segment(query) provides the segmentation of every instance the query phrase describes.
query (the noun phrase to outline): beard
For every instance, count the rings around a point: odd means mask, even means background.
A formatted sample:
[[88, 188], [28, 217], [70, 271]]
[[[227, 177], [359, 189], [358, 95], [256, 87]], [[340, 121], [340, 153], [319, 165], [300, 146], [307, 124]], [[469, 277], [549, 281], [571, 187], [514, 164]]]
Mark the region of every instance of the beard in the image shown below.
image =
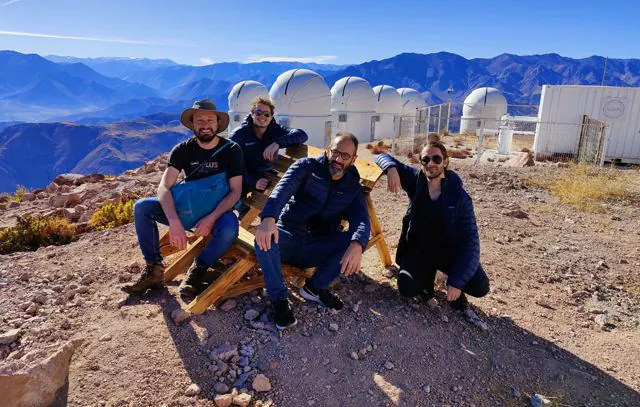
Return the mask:
[[338, 179], [342, 177], [346, 171], [348, 167], [339, 163], [335, 161], [331, 161], [329, 164], [329, 171], [332, 177]]
[[[208, 142], [212, 140], [213, 140], [216, 135], [212, 128], [201, 128], [197, 130], [194, 130], [194, 133], [198, 140], [199, 140], [204, 143]], [[206, 134], [205, 131], [209, 131]]]
[[423, 171], [425, 175], [428, 179], [433, 179], [437, 178], [444, 173], [444, 168], [437, 167], [431, 169], [425, 168]]

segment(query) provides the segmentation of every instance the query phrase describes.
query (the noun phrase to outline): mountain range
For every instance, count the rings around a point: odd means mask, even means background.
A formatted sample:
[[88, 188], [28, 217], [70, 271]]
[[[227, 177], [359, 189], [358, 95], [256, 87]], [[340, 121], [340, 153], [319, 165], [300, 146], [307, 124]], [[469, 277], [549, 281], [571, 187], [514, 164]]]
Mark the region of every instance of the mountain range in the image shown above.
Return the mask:
[[[551, 54], [521, 56], [504, 54], [491, 58], [468, 59], [452, 53], [442, 52], [427, 54], [403, 53], [390, 58], [346, 66], [289, 62], [261, 62], [251, 63], [225, 62], [202, 66], [181, 65], [166, 59], [159, 60], [119, 58], [81, 58], [24, 54], [13, 51], [0, 51], [0, 191], [14, 190], [17, 184], [33, 187], [43, 186], [59, 172], [91, 170], [116, 173], [139, 165], [142, 158], [150, 158], [169, 149], [183, 134], [179, 132], [178, 114], [195, 100], [206, 97], [212, 98], [220, 110], [227, 110], [227, 96], [234, 84], [245, 79], [257, 80], [270, 87], [280, 73], [290, 69], [309, 68], [323, 75], [330, 88], [341, 77], [352, 75], [364, 77], [374, 86], [382, 84], [417, 89], [431, 105], [447, 100], [462, 102], [467, 94], [477, 87], [492, 86], [501, 89], [511, 104], [538, 105], [542, 84], [570, 84], [628, 86], [640, 86], [640, 59], [608, 59], [604, 76], [605, 58], [599, 56], [577, 59]], [[137, 122], [142, 130], [142, 134], [124, 124], [145, 116]], [[134, 148], [136, 153], [129, 153], [129, 148]], [[123, 126], [130, 130], [117, 131]], [[162, 117], [160, 126], [157, 117]]]

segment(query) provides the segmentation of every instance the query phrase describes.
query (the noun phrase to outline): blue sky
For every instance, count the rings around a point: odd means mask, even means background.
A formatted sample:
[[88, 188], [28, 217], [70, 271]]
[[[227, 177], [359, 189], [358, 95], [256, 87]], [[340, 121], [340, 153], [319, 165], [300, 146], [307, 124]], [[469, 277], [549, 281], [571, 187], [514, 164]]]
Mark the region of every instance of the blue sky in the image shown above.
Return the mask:
[[539, 0], [535, 2], [518, 0], [382, 1], [288, 1], [266, 0], [242, 1], [94, 0], [0, 0], [0, 48], [27, 53], [66, 55], [82, 57], [116, 56], [127, 57], [169, 58], [177, 62], [196, 65], [217, 62], [297, 59], [313, 62], [347, 64], [387, 58], [402, 52], [426, 53], [440, 51], [450, 51], [468, 58], [497, 56], [502, 53], [529, 54], [554, 52], [569, 57], [586, 57], [594, 54], [619, 58], [640, 58], [640, 0], [609, 1]]

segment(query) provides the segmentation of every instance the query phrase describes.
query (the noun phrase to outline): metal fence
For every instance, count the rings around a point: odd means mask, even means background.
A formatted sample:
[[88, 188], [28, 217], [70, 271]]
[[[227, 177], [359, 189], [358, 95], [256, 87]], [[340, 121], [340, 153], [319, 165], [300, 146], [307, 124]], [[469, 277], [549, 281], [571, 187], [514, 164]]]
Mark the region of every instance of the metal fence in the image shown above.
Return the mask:
[[500, 120], [483, 120], [473, 119], [475, 131], [460, 133], [462, 121], [467, 119], [462, 117], [462, 105], [448, 103], [419, 109], [416, 115], [399, 117], [398, 136], [393, 140], [393, 150], [396, 154], [409, 155], [418, 153], [421, 147], [430, 139], [442, 140], [460, 156], [472, 156], [478, 164], [490, 155], [496, 155], [498, 160], [504, 160], [514, 153], [525, 152], [533, 152], [537, 161], [555, 161], [580, 162], [595, 165], [603, 165], [607, 141], [607, 123], [584, 116], [581, 123], [555, 123], [538, 121], [537, 106], [521, 105], [510, 105], [507, 111], [519, 113], [518, 117], [507, 115]]

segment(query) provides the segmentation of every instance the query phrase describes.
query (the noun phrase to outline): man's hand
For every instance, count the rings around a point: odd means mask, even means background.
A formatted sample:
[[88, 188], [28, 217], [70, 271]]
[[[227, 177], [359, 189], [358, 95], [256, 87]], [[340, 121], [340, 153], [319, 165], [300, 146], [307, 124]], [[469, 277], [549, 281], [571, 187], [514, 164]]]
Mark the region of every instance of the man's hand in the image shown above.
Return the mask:
[[461, 290], [457, 288], [451, 286], [447, 286], [447, 301], [453, 301], [457, 300], [460, 296], [461, 294]]
[[400, 177], [398, 171], [396, 167], [392, 167], [388, 169], [387, 174], [388, 187], [388, 191], [393, 193], [397, 193], [401, 191], [401, 184]]
[[340, 262], [341, 266], [341, 273], [348, 276], [357, 272], [360, 268], [363, 249], [359, 242], [352, 242], [351, 243], [342, 258]]
[[264, 150], [263, 155], [264, 158], [269, 161], [273, 161], [277, 157], [278, 153], [280, 147], [279, 147], [278, 143], [274, 142], [271, 144]]
[[179, 219], [169, 223], [169, 230], [170, 244], [174, 247], [180, 250], [186, 249], [187, 245], [187, 237], [184, 228]]
[[267, 188], [269, 184], [269, 180], [265, 178], [260, 178], [256, 183], [256, 190], [261, 191], [263, 191]]
[[194, 234], [199, 237], [203, 237], [209, 235], [217, 219], [212, 213], [203, 218], [198, 221], [195, 226], [195, 230]]
[[257, 227], [255, 236], [256, 242], [261, 250], [265, 251], [270, 250], [272, 237], [274, 238], [275, 243], [278, 243], [279, 238], [278, 231], [274, 218], [269, 217], [262, 220], [261, 224]]

